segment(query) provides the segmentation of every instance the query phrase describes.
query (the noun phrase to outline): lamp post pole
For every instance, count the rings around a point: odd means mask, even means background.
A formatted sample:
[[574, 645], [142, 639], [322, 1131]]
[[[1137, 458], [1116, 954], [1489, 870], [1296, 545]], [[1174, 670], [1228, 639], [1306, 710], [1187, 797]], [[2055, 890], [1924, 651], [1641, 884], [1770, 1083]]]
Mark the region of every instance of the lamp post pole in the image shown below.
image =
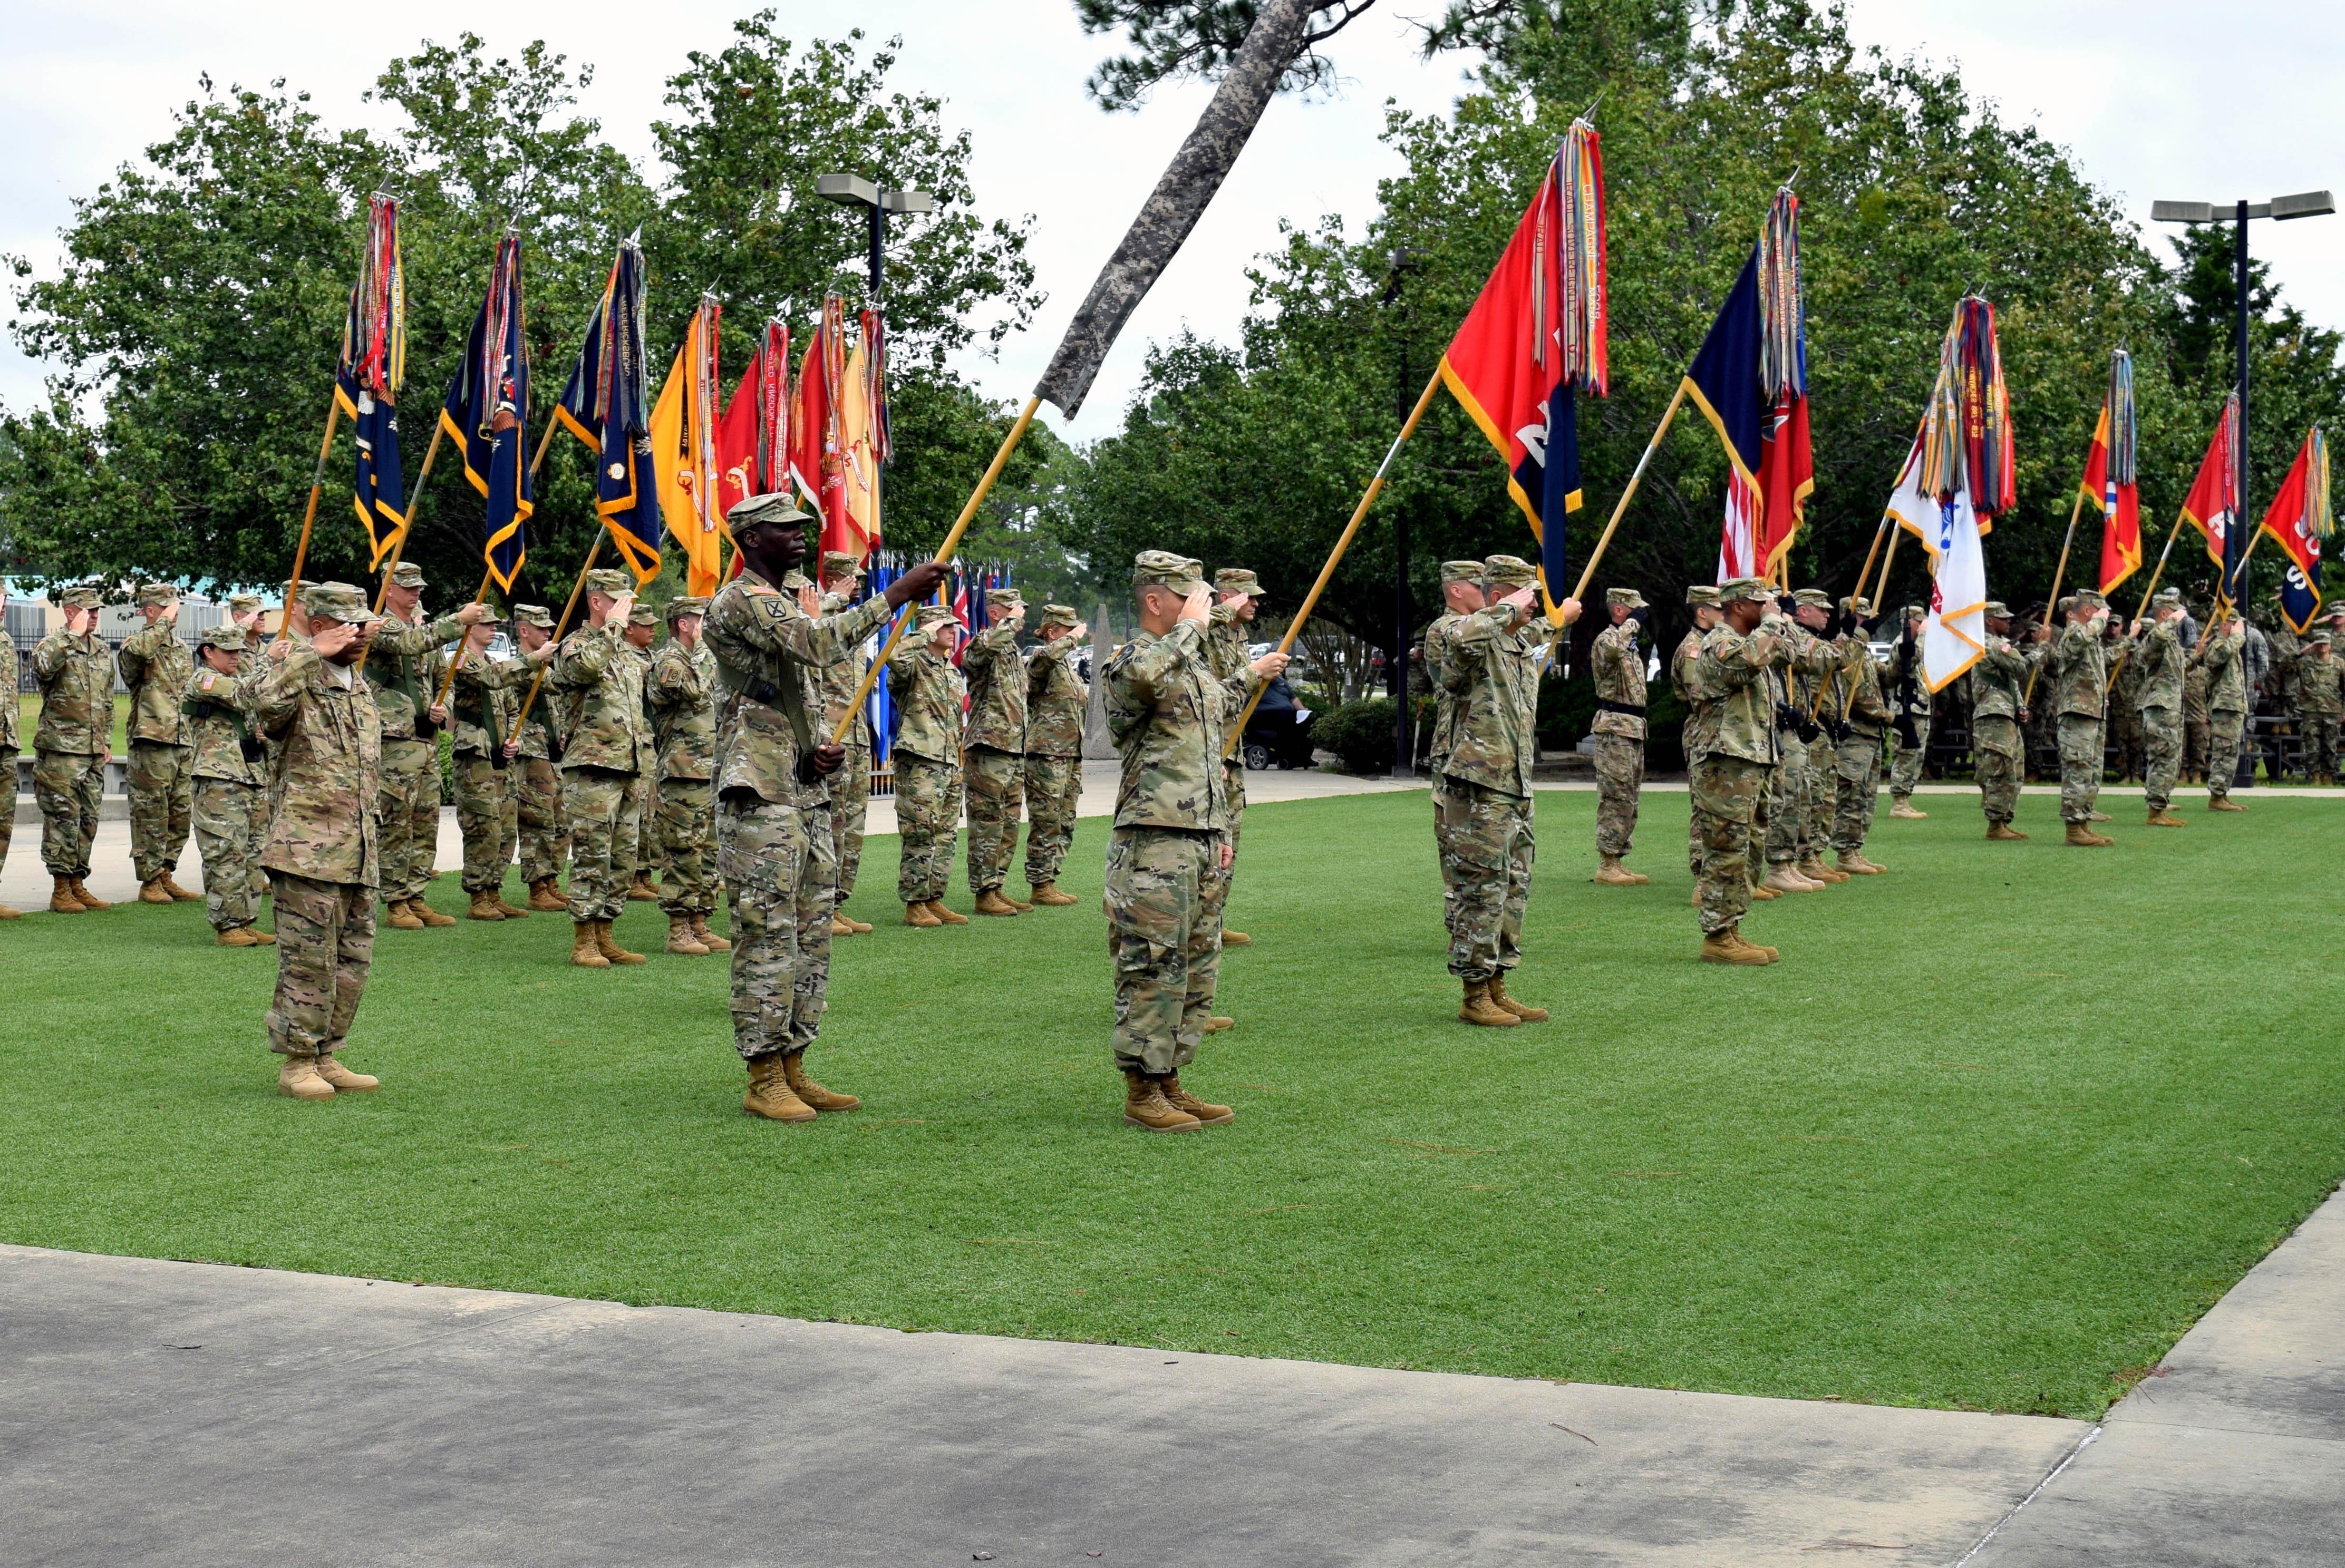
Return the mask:
[[[1396, 506], [1395, 619], [1391, 659], [1391, 689], [1396, 706], [1394, 777], [1413, 777], [1415, 727], [1411, 721], [1408, 662], [1414, 608], [1409, 583], [1409, 508], [1405, 504]], [[1396, 419], [1406, 423], [1416, 395], [1405, 314], [1397, 314], [1396, 334], [1397, 369], [1396, 402]], [[1406, 275], [1418, 264], [1409, 249], [1404, 248], [1395, 250], [1381, 303], [1389, 309], [1402, 305]]]

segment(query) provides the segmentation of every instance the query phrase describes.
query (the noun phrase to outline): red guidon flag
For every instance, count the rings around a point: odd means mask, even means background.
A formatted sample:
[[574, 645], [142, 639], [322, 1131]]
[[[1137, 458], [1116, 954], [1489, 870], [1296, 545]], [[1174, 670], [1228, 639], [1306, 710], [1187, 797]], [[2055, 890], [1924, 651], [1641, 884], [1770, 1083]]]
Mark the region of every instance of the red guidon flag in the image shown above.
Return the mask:
[[2137, 495], [2135, 442], [2136, 427], [2130, 356], [2119, 349], [2113, 357], [2110, 384], [2095, 431], [2082, 482], [2084, 499], [2101, 511], [2104, 521], [2098, 587], [2103, 595], [2111, 592], [2141, 565], [2143, 558]]

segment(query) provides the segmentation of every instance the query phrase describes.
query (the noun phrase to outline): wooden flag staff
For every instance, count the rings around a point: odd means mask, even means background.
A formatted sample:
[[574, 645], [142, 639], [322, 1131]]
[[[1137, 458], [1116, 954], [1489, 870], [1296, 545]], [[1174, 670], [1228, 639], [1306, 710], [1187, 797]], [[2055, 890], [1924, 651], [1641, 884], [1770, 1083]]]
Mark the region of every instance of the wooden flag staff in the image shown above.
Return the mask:
[[[403, 549], [435, 463], [444, 428], [435, 421], [432, 438], [427, 448], [427, 453], [414, 490], [407, 501], [407, 524], [403, 527], [381, 572], [372, 607], [379, 617], [383, 612], [388, 588], [403, 554]], [[369, 650], [362, 649], [355, 669], [363, 673]]]
[[[2181, 514], [2178, 511], [2178, 517], [2158, 559], [2151, 578], [2145, 589], [2134, 618], [2137, 622], [2145, 614], [2159, 583], [2169, 554], [2183, 521]], [[2112, 664], [2105, 695], [2113, 691], [2121, 667], [2132, 650], [2129, 641]]]
[[297, 551], [284, 602], [288, 615], [295, 598], [306, 561], [306, 556], [322, 490], [325, 468], [330, 456], [340, 413], [340, 399], [330, 399], [329, 416], [318, 456], [312, 487], [309, 496], [297, 547]]
[[[2084, 492], [2080, 485], [2075, 501], [2047, 604], [2047, 625], [2058, 613], [2057, 608], [2063, 580], [2084, 498]], [[2040, 663], [2031, 670], [2022, 700], [2023, 708], [2029, 704], [2041, 667]]]

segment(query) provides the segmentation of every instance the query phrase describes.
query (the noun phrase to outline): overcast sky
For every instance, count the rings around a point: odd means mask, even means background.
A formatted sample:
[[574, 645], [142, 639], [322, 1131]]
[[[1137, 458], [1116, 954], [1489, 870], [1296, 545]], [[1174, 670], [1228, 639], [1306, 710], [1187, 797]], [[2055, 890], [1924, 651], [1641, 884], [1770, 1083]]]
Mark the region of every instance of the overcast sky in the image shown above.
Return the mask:
[[[488, 40], [498, 50], [540, 36], [598, 71], [584, 106], [628, 153], [645, 159], [663, 85], [688, 50], [721, 48], [749, 0], [668, 0], [655, 8], [591, 0], [523, 9], [417, 0], [389, 9], [263, 0], [197, 5], [159, 0], [14, 0], [0, 115], [0, 248], [53, 272], [70, 204], [162, 135], [205, 71], [225, 85], [288, 77], [332, 124], [379, 122], [382, 112], [358, 100], [391, 53], [527, 13], [527, 26]], [[2074, 149], [2085, 171], [2146, 224], [2152, 197], [2224, 200], [2345, 184], [2345, 7], [2271, 1], [1975, 0], [1960, 8], [1924, 0], [1849, 0], [1860, 41], [1961, 64], [1969, 89]], [[1166, 89], [1138, 115], [1104, 116], [1082, 96], [1082, 79], [1112, 42], [1082, 35], [1068, 0], [777, 0], [781, 31], [797, 39], [860, 25], [872, 36], [903, 35], [898, 85], [943, 96], [949, 124], [973, 131], [976, 193], [989, 215], [1034, 215], [1033, 257], [1049, 299], [1034, 329], [967, 369], [995, 396], [1019, 398], [1030, 387], [1101, 262], [1203, 104], [1203, 88]], [[1415, 110], [1438, 111], [1462, 88], [1463, 59], [1417, 59], [1406, 19], [1436, 12], [1439, 0], [1387, 0], [1334, 43], [1345, 82], [1332, 102], [1275, 102], [1222, 195], [1120, 340], [1071, 433], [1087, 440], [1117, 428], [1148, 341], [1188, 325], [1207, 335], [1230, 335], [1245, 304], [1244, 265], [1275, 243], [1281, 219], [1307, 224], [1333, 211], [1358, 225], [1396, 160], [1377, 139], [1387, 97]], [[2289, 296], [2325, 324], [2345, 323], [2345, 217], [2258, 227], [2253, 238]], [[17, 407], [40, 395], [42, 367], [0, 347], [0, 400]], [[386, 35], [371, 24], [387, 15], [401, 31]]]

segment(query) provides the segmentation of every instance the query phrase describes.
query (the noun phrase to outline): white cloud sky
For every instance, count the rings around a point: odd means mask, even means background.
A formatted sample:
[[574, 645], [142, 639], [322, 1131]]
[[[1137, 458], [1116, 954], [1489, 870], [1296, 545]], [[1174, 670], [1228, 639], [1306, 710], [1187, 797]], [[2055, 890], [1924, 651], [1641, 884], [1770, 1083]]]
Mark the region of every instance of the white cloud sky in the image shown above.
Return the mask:
[[[584, 105], [623, 149], [645, 159], [665, 81], [690, 49], [720, 48], [751, 0], [672, 0], [654, 9], [595, 1], [510, 11], [430, 0], [396, 6], [397, 34], [370, 32], [371, 9], [255, 0], [235, 5], [93, 0], [15, 0], [9, 21], [11, 65], [0, 96], [0, 248], [52, 270], [70, 203], [168, 130], [171, 108], [195, 96], [197, 75], [255, 85], [280, 76], [309, 92], [330, 123], [380, 122], [381, 108], [359, 101], [388, 53], [519, 14], [528, 25], [489, 44], [511, 50], [536, 35], [598, 71]], [[1975, 0], [1961, 8], [1918, 0], [1851, 0], [1852, 26], [1862, 42], [1960, 64], [1970, 89], [2074, 149], [2085, 171], [2146, 223], [2152, 197], [2224, 200], [2345, 184], [2345, 6], [2237, 0], [2213, 10], [2193, 0]], [[903, 35], [898, 83], [948, 98], [948, 123], [973, 131], [977, 195], [990, 215], [1035, 215], [1033, 256], [1050, 299], [1034, 329], [970, 371], [996, 396], [1020, 397], [1032, 383], [1096, 270], [1204, 101], [1203, 87], [1167, 89], [1138, 115], [1104, 116], [1082, 96], [1081, 81], [1113, 42], [1082, 35], [1067, 0], [777, 0], [781, 31], [800, 39], [858, 25], [872, 36]], [[1135, 385], [1145, 343], [1183, 327], [1227, 337], [1244, 309], [1246, 263], [1275, 244], [1281, 218], [1305, 225], [1332, 211], [1358, 223], [1396, 161], [1377, 139], [1387, 97], [1413, 110], [1438, 111], [1461, 89], [1462, 59], [1419, 60], [1406, 19], [1433, 14], [1438, 0], [1386, 0], [1332, 46], [1346, 81], [1332, 102], [1275, 102], [1222, 195], [1120, 340], [1071, 433], [1084, 439], [1112, 431]], [[2324, 323], [2345, 321], [2345, 217], [2258, 227], [2252, 238], [2289, 297]], [[0, 400], [17, 407], [40, 395], [41, 367], [0, 346]]]

